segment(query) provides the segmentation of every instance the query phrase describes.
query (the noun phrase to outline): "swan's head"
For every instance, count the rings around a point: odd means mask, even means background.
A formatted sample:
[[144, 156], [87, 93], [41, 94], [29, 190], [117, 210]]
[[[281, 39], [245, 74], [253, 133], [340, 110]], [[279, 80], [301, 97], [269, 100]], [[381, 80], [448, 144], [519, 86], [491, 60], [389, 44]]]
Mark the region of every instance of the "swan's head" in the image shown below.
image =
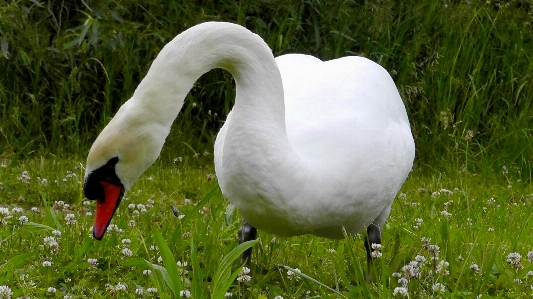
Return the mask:
[[85, 195], [88, 199], [96, 201], [96, 207], [95, 220], [93, 228], [93, 235], [98, 241], [102, 238], [124, 194], [140, 176], [158, 157], [165, 138], [168, 134], [168, 129], [163, 128], [155, 122], [153, 117], [141, 109], [135, 109], [130, 100], [120, 108], [115, 116], [99, 135], [90, 150], [88, 155], [83, 189]]

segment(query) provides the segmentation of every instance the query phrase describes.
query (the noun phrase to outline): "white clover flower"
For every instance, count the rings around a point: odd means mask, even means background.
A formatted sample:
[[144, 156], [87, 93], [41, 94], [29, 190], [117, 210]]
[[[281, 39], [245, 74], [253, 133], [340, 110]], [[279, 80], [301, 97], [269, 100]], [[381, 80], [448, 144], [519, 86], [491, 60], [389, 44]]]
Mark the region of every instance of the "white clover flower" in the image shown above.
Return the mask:
[[43, 267], [51, 267], [52, 263], [51, 261], [43, 261], [42, 264]]
[[129, 239], [123, 239], [121, 240], [122, 244], [126, 245], [127, 244], [131, 244], [131, 240]]
[[86, 206], [92, 205], [91, 204], [91, 202], [89, 200], [85, 200], [81, 203]]
[[163, 263], [163, 259], [160, 255], [157, 260], [158, 263]]
[[238, 281], [241, 282], [246, 282], [251, 281], [252, 277], [248, 275], [250, 273], [250, 269], [246, 267], [243, 267], [237, 278]]
[[107, 231], [110, 232], [117, 232], [115, 233], [120, 234], [124, 231], [116, 225], [114, 224], [109, 224]]
[[371, 246], [372, 250], [371, 257], [377, 259], [382, 257], [381, 248], [382, 250], [382, 245], [380, 244], [373, 243]]
[[127, 289], [127, 285], [120, 282], [115, 286], [114, 290], [115, 289], [117, 291], [125, 291]]
[[403, 297], [407, 297], [409, 296], [408, 291], [409, 290], [405, 287], [396, 287], [393, 292], [393, 295], [396, 296]]
[[6, 220], [12, 217], [10, 214], [9, 209], [4, 207], [0, 207], [0, 224], [5, 225], [7, 225], [7, 221]]
[[12, 292], [11, 288], [6, 285], [0, 285], [0, 298], [4, 299], [10, 299], [13, 293]]
[[65, 216], [66, 224], [69, 225], [73, 225], [78, 221], [74, 219], [75, 217], [75, 215], [73, 214], [68, 214]]
[[85, 214], [85, 216], [89, 216], [89, 217], [93, 215], [93, 213], [89, 211], [88, 210]]
[[52, 254], [56, 254], [58, 252], [59, 246], [58, 242], [56, 241], [55, 237], [51, 236], [46, 236], [48, 237], [43, 238], [43, 242], [45, 247], [49, 248]]
[[407, 287], [409, 280], [403, 277], [401, 277], [398, 279], [398, 283], [401, 285], [403, 286], [401, 287]]
[[136, 222], [134, 220], [130, 220], [128, 224], [131, 228], [135, 227], [136, 226]]
[[423, 223], [423, 219], [419, 218], [416, 218], [414, 219], [415, 223], [413, 226], [414, 229], [418, 229]]
[[145, 290], [149, 293], [156, 293], [158, 292], [157, 288], [153, 287], [149, 288], [148, 288]]
[[441, 213], [441, 215], [447, 218], [447, 219], [451, 218], [452, 214], [445, 210], [444, 209]]
[[478, 265], [474, 263], [474, 265], [473, 263], [470, 267], [471, 270], [475, 272], [479, 272], [480, 270], [479, 266]]
[[186, 290], [182, 290], [181, 292], [180, 290], [180, 297], [187, 298], [191, 297], [191, 295], [190, 291]]
[[502, 172], [505, 177], [508, 173], [508, 170], [506, 166], [503, 166], [502, 168]]
[[533, 263], [533, 249], [531, 252], [530, 250], [527, 254], [527, 258], [530, 263]]
[[446, 189], [443, 189], [439, 190], [440, 193], [448, 195], [453, 195], [454, 193], [450, 190]]
[[294, 272], [302, 273], [301, 272], [299, 268], [295, 268], [294, 271], [290, 270], [287, 271], [287, 275], [290, 281], [291, 280], [293, 279], [297, 281], [300, 280], [300, 276]]
[[72, 296], [70, 295], [66, 295], [62, 298], [65, 299], [72, 299]]
[[432, 287], [433, 292], [440, 292], [442, 293], [446, 291], [446, 290], [445, 286], [440, 283], [435, 283]]
[[64, 201], [54, 201], [53, 207], [56, 209], [60, 208], [58, 207], [63, 207], [65, 205]]
[[284, 299], [284, 297], [279, 295], [278, 295], [273, 298], [275, 299]]
[[152, 245], [148, 248], [153, 251], [158, 251], [159, 250], [158, 246], [154, 245]]
[[39, 211], [37, 207], [33, 207], [32, 206], [31, 211], [35, 213]]
[[22, 213], [23, 211], [23, 209], [19, 207], [14, 207], [13, 209], [12, 207], [12, 212], [15, 213]]
[[431, 253], [435, 256], [438, 256], [440, 252], [440, 247], [437, 245], [429, 245], [427, 249], [427, 251]]
[[57, 230], [53, 230], [52, 233], [53, 235], [57, 236], [61, 236], [61, 231]]
[[391, 274], [393, 275], [392, 276], [396, 278], [401, 278], [402, 276], [399, 272], [395, 272]]
[[143, 289], [141, 288], [136, 288], [135, 290], [135, 294], [138, 295], [143, 295], [144, 293]]
[[523, 269], [523, 265], [521, 264], [521, 260], [522, 256], [518, 253], [517, 252], [513, 252], [509, 254], [507, 258], [507, 263], [513, 266], [518, 270]]
[[132, 203], [131, 202], [128, 206], [128, 209], [132, 209], [132, 210], [136, 208], [136, 205]]
[[[225, 298], [231, 298], [233, 294], [230, 292], [226, 292], [225, 294]], [[277, 298], [276, 296], [275, 299]]]
[[151, 274], [151, 270], [143, 270], [143, 275], [147, 276]]
[[31, 177], [29, 175], [27, 171], [23, 171], [21, 175], [18, 179], [20, 181], [26, 184], [30, 184]]
[[404, 276], [408, 279], [415, 278], [419, 278], [421, 275], [420, 271], [419, 273], [419, 269], [417, 266], [410, 263], [411, 264], [406, 265], [402, 267], [402, 271], [404, 272]]
[[129, 248], [126, 247], [122, 249], [122, 254], [125, 256], [130, 257], [134, 254], [133, 253]]
[[427, 260], [424, 256], [418, 255], [416, 257], [415, 255], [415, 260], [418, 264], [418, 267], [420, 267], [427, 262]]
[[26, 217], [28, 216], [21, 215], [23, 216], [20, 216], [18, 220], [19, 220], [20, 224], [23, 224], [28, 222], [30, 220]]
[[50, 287], [47, 289], [47, 293], [51, 294], [55, 294], [57, 290], [55, 290], [57, 289], [53, 287]]
[[188, 272], [185, 268], [187, 267], [188, 263], [186, 262], [177, 261], [177, 263], [176, 263], [179, 268], [180, 275], [187, 275], [188, 273]]

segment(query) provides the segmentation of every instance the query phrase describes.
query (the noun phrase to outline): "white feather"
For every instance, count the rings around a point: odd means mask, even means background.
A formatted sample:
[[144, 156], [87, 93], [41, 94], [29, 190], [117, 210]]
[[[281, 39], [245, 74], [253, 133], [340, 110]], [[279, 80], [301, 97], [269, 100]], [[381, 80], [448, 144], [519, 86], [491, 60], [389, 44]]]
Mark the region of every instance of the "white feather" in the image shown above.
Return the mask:
[[[215, 169], [222, 192], [239, 209], [242, 216], [256, 228], [283, 236], [310, 234], [332, 238], [343, 238], [343, 228], [350, 234], [357, 233], [374, 221], [381, 227], [388, 217], [393, 199], [411, 170], [415, 149], [405, 108], [394, 83], [386, 71], [376, 63], [362, 57], [347, 57], [325, 62], [311, 56], [294, 54], [274, 58], [271, 51], [261, 38], [240, 26], [232, 24], [211, 22], [198, 25], [182, 33], [164, 47], [133, 96], [118, 113], [97, 139], [89, 154], [87, 172], [104, 164], [114, 155], [120, 157], [115, 171], [125, 187], [129, 188], [133, 183], [158, 156], [171, 124], [181, 108], [186, 95], [199, 77], [212, 68], [224, 68], [234, 75], [237, 90], [236, 103], [219, 133], [215, 145]], [[131, 145], [147, 134], [138, 150]]]

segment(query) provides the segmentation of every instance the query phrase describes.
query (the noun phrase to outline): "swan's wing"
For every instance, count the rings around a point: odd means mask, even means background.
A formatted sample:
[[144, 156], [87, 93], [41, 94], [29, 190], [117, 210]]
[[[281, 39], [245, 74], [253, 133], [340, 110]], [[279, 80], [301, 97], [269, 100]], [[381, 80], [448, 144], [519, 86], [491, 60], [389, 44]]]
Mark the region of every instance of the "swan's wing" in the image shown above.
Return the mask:
[[390, 180], [398, 181], [397, 184], [381, 184], [393, 187], [390, 193], [396, 193], [411, 169], [414, 155], [414, 145], [405, 108], [394, 83], [387, 72], [379, 65], [365, 58], [359, 57], [347, 57], [325, 62], [310, 56], [297, 54], [279, 56], [276, 60], [282, 76], [286, 107], [286, 126], [290, 143], [303, 160], [326, 177], [334, 178], [359, 187], [366, 184], [370, 188], [379, 188], [381, 183]]

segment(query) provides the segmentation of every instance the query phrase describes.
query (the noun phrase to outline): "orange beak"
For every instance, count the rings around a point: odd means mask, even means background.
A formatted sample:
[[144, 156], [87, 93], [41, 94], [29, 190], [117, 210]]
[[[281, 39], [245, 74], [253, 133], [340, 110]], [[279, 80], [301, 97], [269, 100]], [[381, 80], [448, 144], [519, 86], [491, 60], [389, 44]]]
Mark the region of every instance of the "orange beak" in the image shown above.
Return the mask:
[[95, 220], [93, 228], [93, 235], [96, 240], [101, 240], [104, 235], [111, 220], [115, 212], [118, 207], [123, 195], [123, 191], [121, 187], [108, 182], [101, 181], [100, 182], [104, 189], [104, 194], [105, 198], [96, 200], [96, 211]]

